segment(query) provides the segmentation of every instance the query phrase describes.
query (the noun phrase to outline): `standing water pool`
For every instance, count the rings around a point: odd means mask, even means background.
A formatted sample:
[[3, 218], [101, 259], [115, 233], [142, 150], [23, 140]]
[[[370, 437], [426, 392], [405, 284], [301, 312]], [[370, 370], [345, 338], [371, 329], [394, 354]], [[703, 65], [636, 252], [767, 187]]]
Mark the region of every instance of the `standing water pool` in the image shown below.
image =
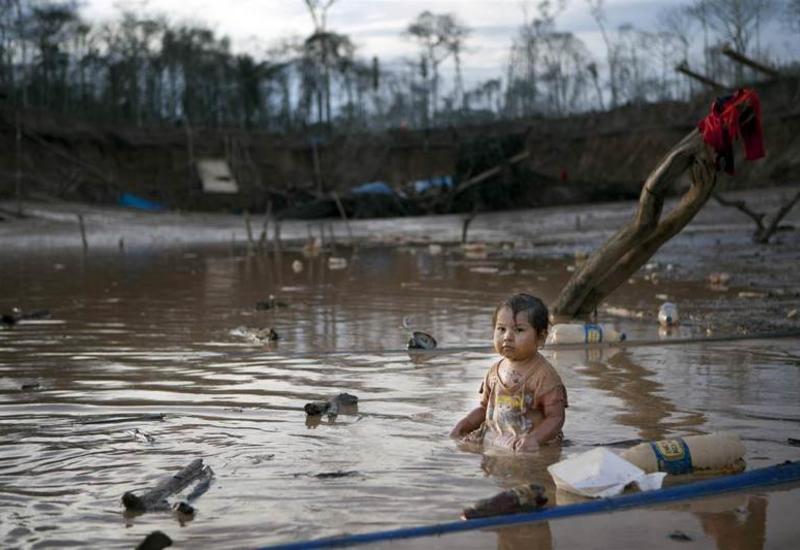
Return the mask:
[[[491, 314], [498, 300], [521, 289], [551, 301], [570, 275], [565, 259], [474, 258], [429, 247], [376, 247], [339, 251], [346, 265], [293, 250], [265, 257], [234, 254], [224, 247], [201, 247], [62, 256], [30, 252], [2, 261], [0, 311], [49, 309], [50, 318], [26, 320], [0, 331], [0, 545], [5, 548], [83, 547], [132, 548], [154, 529], [168, 533], [177, 548], [241, 548], [456, 520], [465, 506], [521, 482], [541, 482], [558, 502], [546, 466], [567, 456], [613, 442], [725, 431], [737, 432], [746, 444], [748, 469], [800, 458], [800, 450], [787, 442], [800, 437], [800, 360], [796, 338], [717, 341], [545, 352], [570, 392], [564, 446], [525, 456], [469, 452], [448, 438], [450, 427], [477, 402], [479, 383], [494, 357], [489, 347]], [[792, 517], [800, 502], [798, 487], [785, 487], [688, 503], [395, 544], [423, 548], [438, 546], [524, 548], [672, 547], [676, 530], [686, 534], [692, 547], [729, 547], [725, 541], [746, 541], [746, 548], [787, 547], [799, 532]], [[122, 493], [149, 487], [199, 457], [216, 473], [208, 492], [194, 502], [198, 512], [190, 520], [166, 511], [135, 516], [123, 513]], [[345, 391], [359, 397], [358, 407], [331, 419], [307, 419], [302, 405]], [[441, 347], [436, 353], [404, 352], [410, 329], [433, 333]], [[639, 320], [620, 323], [634, 340], [657, 340], [657, 328]], [[274, 342], [258, 340], [259, 330], [273, 328], [281, 338]], [[631, 283], [623, 292], [630, 300], [643, 288]], [[675, 283], [675, 292], [692, 293], [692, 285]], [[688, 323], [684, 337], [703, 333]]]

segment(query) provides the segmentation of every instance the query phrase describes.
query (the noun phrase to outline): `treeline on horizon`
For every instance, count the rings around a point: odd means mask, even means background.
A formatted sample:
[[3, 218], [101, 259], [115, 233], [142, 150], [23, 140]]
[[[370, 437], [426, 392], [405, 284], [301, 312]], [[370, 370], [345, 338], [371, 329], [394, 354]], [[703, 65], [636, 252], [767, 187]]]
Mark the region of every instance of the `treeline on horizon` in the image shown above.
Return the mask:
[[558, 29], [557, 20], [568, 0], [538, 1], [520, 9], [520, 25], [511, 42], [507, 66], [498, 68], [499, 76], [468, 87], [464, 86], [462, 55], [473, 47], [470, 28], [451, 14], [423, 12], [410, 21], [402, 37], [419, 47], [419, 55], [388, 71], [379, 60], [358, 57], [352, 38], [327, 27], [327, 14], [338, 0], [303, 0], [314, 23], [314, 32], [306, 38], [270, 37], [260, 56], [232, 53], [230, 40], [198, 24], [174, 23], [164, 17], [123, 11], [115, 22], [94, 27], [83, 18], [77, 0], [1, 0], [0, 13], [0, 99], [16, 109], [34, 109], [67, 114], [98, 123], [153, 127], [181, 124], [206, 127], [230, 127], [275, 132], [291, 132], [319, 124], [344, 130], [443, 126], [536, 116], [560, 116], [592, 110], [606, 110], [625, 104], [687, 99], [701, 87], [674, 70], [681, 62], [714, 80], [732, 86], [751, 77], [740, 64], [731, 63], [719, 51], [727, 43], [737, 51], [772, 66], [794, 67], [795, 60], [778, 58], [761, 46], [764, 27], [779, 18], [790, 33], [800, 31], [800, 0], [700, 0], [661, 11], [658, 31], [644, 31], [627, 24], [610, 29], [603, 0], [581, 0], [595, 22], [605, 44], [604, 56], [593, 55], [579, 36]]

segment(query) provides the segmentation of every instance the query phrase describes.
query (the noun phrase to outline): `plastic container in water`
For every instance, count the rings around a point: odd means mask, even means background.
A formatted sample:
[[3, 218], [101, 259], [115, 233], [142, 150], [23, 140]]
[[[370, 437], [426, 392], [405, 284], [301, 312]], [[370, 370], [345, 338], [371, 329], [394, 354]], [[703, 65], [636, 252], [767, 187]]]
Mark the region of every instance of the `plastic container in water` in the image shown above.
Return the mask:
[[664, 472], [675, 475], [695, 472], [718, 473], [736, 473], [745, 469], [744, 456], [746, 450], [738, 435], [727, 432], [681, 437], [653, 442], [642, 443], [622, 452], [622, 457], [647, 472]]
[[610, 343], [620, 342], [626, 340], [626, 335], [616, 330], [612, 325], [606, 324], [585, 323], [581, 324], [576, 323], [574, 324], [558, 324], [554, 325], [550, 328], [546, 342], [548, 344], [570, 344], [593, 343], [601, 343], [605, 342]]
[[677, 325], [679, 322], [679, 317], [677, 305], [671, 302], [665, 302], [659, 307], [658, 318], [659, 324], [663, 327], [668, 327]]

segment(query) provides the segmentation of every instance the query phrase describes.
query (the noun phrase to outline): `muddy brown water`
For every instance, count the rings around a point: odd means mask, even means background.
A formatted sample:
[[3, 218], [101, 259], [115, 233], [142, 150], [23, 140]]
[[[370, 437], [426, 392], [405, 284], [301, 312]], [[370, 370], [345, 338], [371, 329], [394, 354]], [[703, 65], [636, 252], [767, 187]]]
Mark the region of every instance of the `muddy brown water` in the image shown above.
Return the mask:
[[[446, 437], [450, 426], [476, 402], [479, 381], [493, 357], [486, 346], [493, 303], [512, 290], [526, 287], [550, 300], [569, 274], [563, 259], [497, 260], [498, 273], [483, 259], [469, 259], [453, 250], [433, 255], [428, 247], [367, 247], [350, 256], [346, 269], [330, 270], [326, 254], [312, 259], [289, 249], [277, 260], [233, 254], [226, 249], [204, 247], [133, 254], [29, 254], [4, 263], [1, 308], [52, 309], [51, 319], [25, 321], [0, 333], [0, 540], [5, 547], [81, 546], [130, 548], [155, 528], [170, 534], [177, 547], [244, 548], [279, 542], [454, 520], [465, 505], [516, 483], [536, 480], [552, 487], [544, 467], [562, 457], [612, 441], [733, 430], [745, 439], [749, 467], [771, 465], [800, 455], [786, 440], [797, 436], [800, 419], [800, 359], [795, 339], [765, 340], [546, 352], [568, 385], [571, 404], [565, 431], [571, 445], [524, 458], [464, 451]], [[697, 541], [720, 541], [735, 531], [769, 546], [797, 528], [776, 518], [798, 504], [799, 491], [773, 491], [693, 504], [448, 537], [441, 544], [518, 548], [537, 540], [538, 547], [593, 547], [599, 536], [613, 545], [637, 544], [644, 524], [655, 547], [675, 544], [667, 535], [679, 528]], [[119, 501], [124, 491], [145, 488], [199, 456], [217, 472], [210, 490], [196, 501], [197, 516], [187, 523], [165, 512], [126, 517]], [[318, 423], [306, 422], [303, 404], [341, 391], [359, 395], [358, 409]], [[448, 352], [414, 357], [403, 351], [407, 332], [405, 324], [431, 332]], [[245, 329], [274, 327], [282, 338], [274, 344], [252, 343]], [[657, 336], [655, 327], [630, 321], [625, 324], [641, 339]], [[289, 307], [264, 311], [254, 306], [271, 294]], [[122, 416], [165, 413], [164, 420], [113, 422]], [[304, 263], [300, 274], [291, 269], [295, 260]], [[425, 541], [403, 543], [425, 548]]]
[[[676, 335], [698, 339], [709, 334], [709, 320], [725, 309], [784, 310], [795, 303], [785, 296], [756, 303], [731, 292], [713, 294], [696, 274], [712, 268], [680, 259], [700, 241], [726, 247], [725, 260], [744, 271], [760, 272], [741, 236], [728, 238], [729, 233], [696, 233], [676, 242], [656, 258], [662, 283], [656, 284], [647, 270], [615, 295], [612, 305], [649, 312], [645, 319], [609, 318], [636, 340], [654, 340], [653, 345], [614, 349], [545, 351], [568, 386], [567, 445], [528, 456], [469, 452], [447, 438], [448, 429], [476, 402], [479, 382], [494, 357], [487, 346], [493, 305], [507, 293], [525, 289], [551, 301], [570, 275], [574, 248], [559, 242], [521, 255], [518, 245], [496, 245], [486, 254], [466, 254], [456, 245], [338, 247], [334, 255], [348, 259], [345, 269], [331, 269], [327, 252], [311, 259], [289, 245], [279, 256], [249, 257], [240, 244], [161, 246], [98, 249], [85, 256], [77, 249], [25, 249], [2, 255], [0, 311], [50, 309], [52, 318], [24, 321], [0, 332], [0, 546], [7, 548], [80, 547], [131, 548], [157, 528], [170, 535], [176, 548], [253, 548], [268, 544], [457, 520], [464, 506], [517, 483], [535, 481], [546, 485], [552, 502], [559, 503], [545, 466], [567, 456], [612, 442], [731, 430], [744, 438], [749, 469], [800, 459], [800, 449], [787, 441], [800, 438], [800, 353], [796, 337], [670, 344], [652, 321], [662, 293], [678, 298], [686, 319]], [[397, 543], [398, 547], [531, 548], [673, 548], [786, 548], [795, 546], [800, 487], [787, 486], [671, 505]], [[146, 489], [199, 456], [217, 472], [209, 491], [194, 502], [198, 512], [191, 521], [168, 513], [125, 515], [119, 498], [125, 491]], [[307, 422], [302, 405], [342, 391], [359, 396], [359, 406], [330, 421]], [[408, 333], [409, 328], [428, 331], [438, 339], [442, 353], [409, 355], [404, 349]], [[272, 326], [282, 338], [274, 343], [253, 342], [247, 335]], [[741, 327], [731, 319], [713, 326], [712, 335], [739, 334]], [[266, 310], [255, 307], [271, 295], [289, 307]], [[795, 244], [777, 250], [785, 263], [797, 255]], [[692, 540], [672, 540], [679, 530]], [[146, 418], [162, 412], [163, 421]]]

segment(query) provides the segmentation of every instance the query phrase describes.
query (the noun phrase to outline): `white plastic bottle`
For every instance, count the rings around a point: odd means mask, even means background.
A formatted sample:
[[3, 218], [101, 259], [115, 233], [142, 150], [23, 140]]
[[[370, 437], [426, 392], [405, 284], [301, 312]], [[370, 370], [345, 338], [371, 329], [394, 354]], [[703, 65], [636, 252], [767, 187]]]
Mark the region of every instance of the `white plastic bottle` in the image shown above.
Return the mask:
[[626, 337], [624, 333], [620, 333], [612, 326], [608, 324], [603, 324], [585, 323], [583, 324], [573, 323], [567, 324], [558, 324], [554, 325], [550, 328], [546, 342], [548, 344], [570, 344], [593, 343], [601, 343], [606, 342], [611, 343], [624, 341]]
[[679, 322], [679, 317], [677, 305], [671, 302], [665, 302], [660, 306], [658, 314], [658, 322], [663, 327], [669, 327], [677, 325]]

